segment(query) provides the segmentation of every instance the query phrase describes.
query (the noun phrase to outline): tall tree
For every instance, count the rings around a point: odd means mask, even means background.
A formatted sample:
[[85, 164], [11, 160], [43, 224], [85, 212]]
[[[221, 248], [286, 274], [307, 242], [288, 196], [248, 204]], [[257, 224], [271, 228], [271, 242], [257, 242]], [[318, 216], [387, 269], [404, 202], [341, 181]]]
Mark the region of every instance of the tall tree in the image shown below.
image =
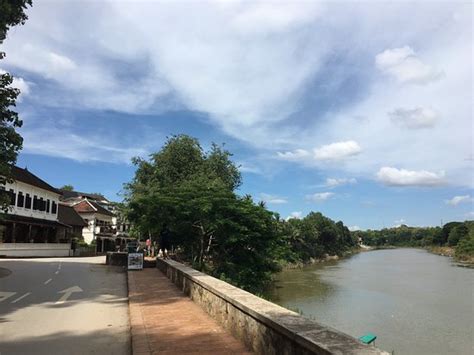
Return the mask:
[[222, 147], [214, 144], [208, 152], [204, 152], [197, 139], [184, 135], [170, 137], [161, 150], [151, 156], [149, 161], [138, 159], [133, 160], [138, 169], [132, 182], [126, 185], [126, 202], [128, 202], [128, 219], [145, 235], [157, 235], [165, 222], [171, 228], [173, 242], [181, 258], [193, 264], [193, 266], [251, 291], [259, 291], [270, 280], [271, 273], [277, 269], [274, 254], [278, 238], [277, 231], [277, 217], [271, 212], [256, 204], [248, 196], [240, 197], [234, 191], [241, 183], [241, 175], [231, 158], [231, 154]]
[[[21, 127], [22, 123], [17, 112], [13, 111], [16, 104], [16, 100], [20, 92], [18, 89], [11, 87], [14, 78], [8, 73], [0, 74], [0, 186], [11, 180], [11, 168], [16, 162], [17, 156], [19, 151], [22, 147], [23, 139], [15, 129]], [[0, 45], [5, 39], [8, 31], [12, 26], [24, 24], [27, 19], [25, 12], [28, 6], [32, 6], [32, 0], [0, 0]], [[9, 203], [9, 197], [5, 191], [0, 190], [0, 210], [7, 210]], [[0, 60], [5, 57], [5, 53], [0, 52]]]

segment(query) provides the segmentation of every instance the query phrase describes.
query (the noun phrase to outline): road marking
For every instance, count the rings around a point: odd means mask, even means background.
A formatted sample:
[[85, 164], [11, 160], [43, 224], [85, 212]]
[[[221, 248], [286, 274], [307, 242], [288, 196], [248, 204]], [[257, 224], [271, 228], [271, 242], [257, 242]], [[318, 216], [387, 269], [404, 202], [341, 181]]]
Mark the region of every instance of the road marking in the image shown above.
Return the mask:
[[28, 292], [18, 298], [12, 301], [11, 303], [15, 303], [21, 300], [31, 294], [31, 292]]
[[59, 274], [59, 270], [58, 269], [55, 273], [56, 275]]
[[80, 287], [76, 286], [74, 286], [69, 288], [58, 292], [59, 293], [63, 293], [63, 294], [60, 299], [55, 303], [57, 304], [61, 304], [65, 302], [71, 295], [72, 293], [79, 292], [83, 292], [83, 291]]
[[61, 270], [61, 266], [62, 264], [61, 263], [63, 262], [60, 261], [58, 266], [58, 270]]
[[47, 280], [44, 282], [44, 285], [46, 285], [53, 280], [51, 278]]
[[1, 302], [16, 294], [16, 292], [0, 292], [0, 302]]

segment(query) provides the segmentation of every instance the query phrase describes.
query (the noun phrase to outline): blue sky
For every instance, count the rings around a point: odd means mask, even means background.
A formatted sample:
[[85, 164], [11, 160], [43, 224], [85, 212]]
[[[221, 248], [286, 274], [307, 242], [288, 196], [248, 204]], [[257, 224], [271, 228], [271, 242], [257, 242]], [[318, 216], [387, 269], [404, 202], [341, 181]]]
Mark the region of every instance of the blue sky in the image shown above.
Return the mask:
[[1, 48], [8, 56], [0, 64], [0, 70], [9, 70], [15, 77], [14, 85], [23, 90], [17, 107], [25, 124], [20, 131], [26, 140], [17, 165], [27, 167], [55, 186], [71, 184], [80, 191], [100, 192], [117, 201], [123, 183], [131, 179], [135, 170], [129, 160], [134, 156], [144, 157], [160, 148], [168, 135], [184, 133], [197, 137], [206, 149], [211, 142], [225, 143], [242, 169], [244, 181], [239, 193], [249, 193], [285, 218], [303, 216], [313, 209], [354, 228], [378, 228], [403, 224], [423, 226], [473, 218], [473, 149], [472, 4], [452, 2], [399, 2], [390, 4], [346, 2], [193, 2], [116, 1], [64, 2], [36, 1], [24, 26], [13, 28]]

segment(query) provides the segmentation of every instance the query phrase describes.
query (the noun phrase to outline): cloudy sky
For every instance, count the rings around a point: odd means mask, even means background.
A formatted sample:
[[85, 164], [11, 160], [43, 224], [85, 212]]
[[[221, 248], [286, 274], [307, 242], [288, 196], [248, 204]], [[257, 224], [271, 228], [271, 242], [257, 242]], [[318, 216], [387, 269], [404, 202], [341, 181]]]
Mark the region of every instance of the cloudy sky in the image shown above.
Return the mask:
[[221, 1], [199, 2], [143, 1], [40, 1], [35, 2], [25, 26], [13, 28], [0, 49], [8, 53], [0, 68], [14, 73], [16, 86], [23, 90], [17, 107], [25, 123], [21, 131], [26, 141], [17, 165], [27, 167], [55, 186], [71, 184], [81, 191], [101, 192], [116, 201], [123, 183], [129, 181], [135, 172], [129, 158], [158, 150], [169, 135], [183, 133], [198, 137], [206, 149], [212, 142], [225, 143], [243, 172], [244, 183], [239, 192], [249, 193], [286, 218], [303, 216], [313, 209], [354, 228], [362, 229], [398, 225], [439, 225], [441, 221], [474, 219], [473, 128], [473, 6], [468, 2], [401, 1], [397, 3], [357, 2], [273, 2]]

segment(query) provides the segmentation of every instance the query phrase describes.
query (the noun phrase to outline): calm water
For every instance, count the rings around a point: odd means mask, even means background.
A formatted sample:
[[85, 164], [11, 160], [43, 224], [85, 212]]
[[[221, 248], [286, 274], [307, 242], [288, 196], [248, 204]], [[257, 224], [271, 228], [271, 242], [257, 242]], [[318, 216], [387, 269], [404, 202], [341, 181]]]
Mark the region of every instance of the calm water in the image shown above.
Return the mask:
[[282, 272], [278, 278], [277, 286], [272, 296], [273, 301], [285, 307], [302, 312], [304, 316], [333, 327], [356, 337], [371, 332], [377, 335], [376, 346], [387, 351], [394, 351], [398, 354], [474, 354], [474, 303], [473, 299], [474, 281], [474, 270], [455, 266], [450, 258], [434, 255], [422, 250], [414, 249], [395, 249], [364, 252], [338, 262]]

